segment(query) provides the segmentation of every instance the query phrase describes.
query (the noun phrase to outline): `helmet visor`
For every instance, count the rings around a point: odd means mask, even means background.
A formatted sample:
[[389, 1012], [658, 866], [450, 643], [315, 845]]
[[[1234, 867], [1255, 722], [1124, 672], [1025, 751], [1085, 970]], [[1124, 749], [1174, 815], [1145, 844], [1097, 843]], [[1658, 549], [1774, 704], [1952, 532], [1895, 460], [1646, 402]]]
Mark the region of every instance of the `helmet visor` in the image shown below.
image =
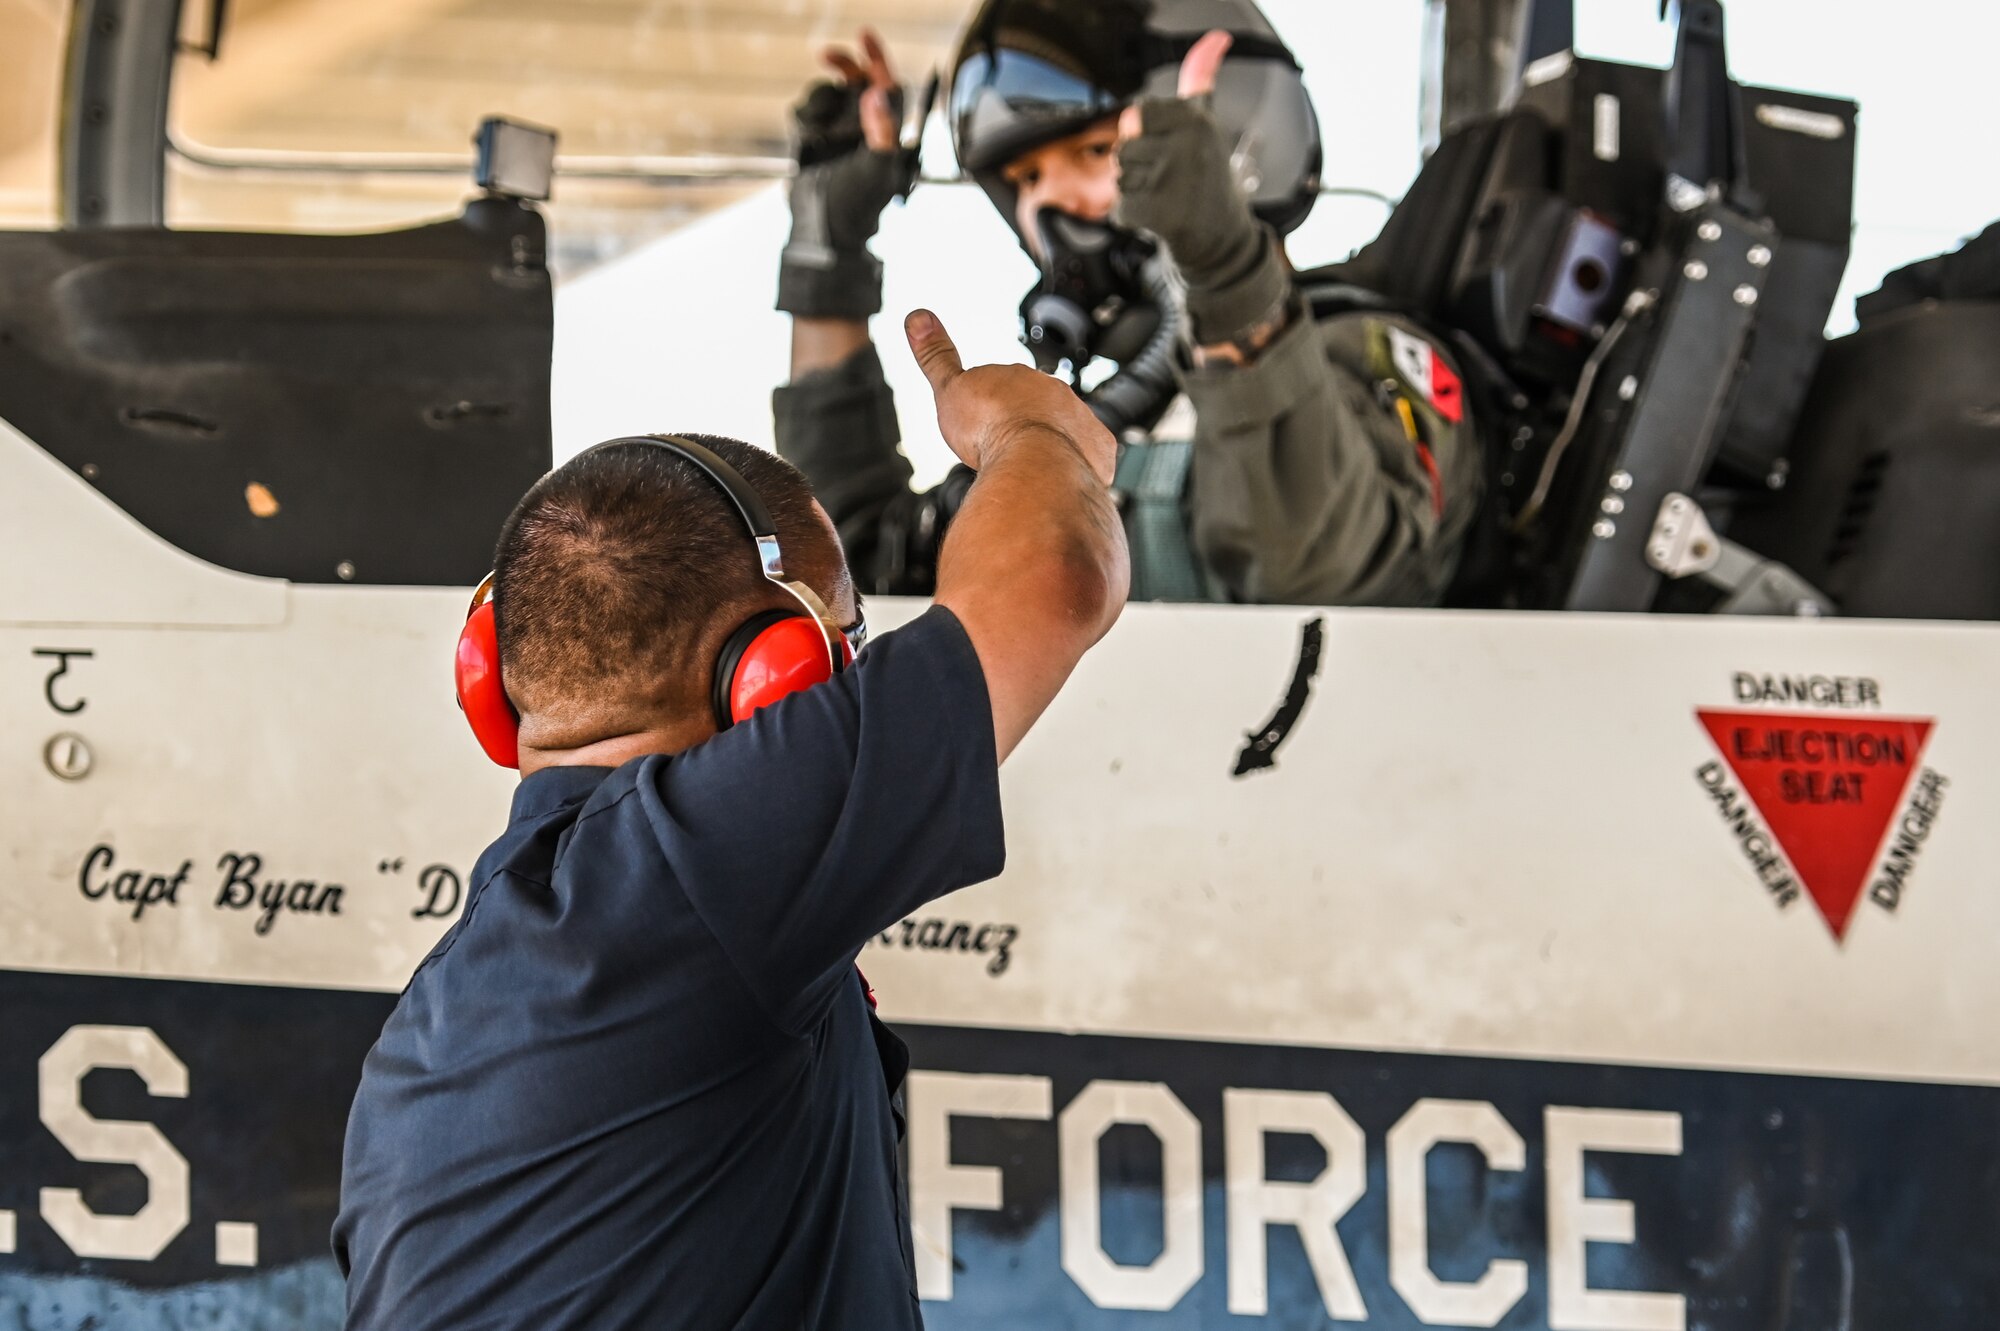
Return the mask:
[[1078, 4], [1071, 0], [988, 0], [970, 25], [953, 68], [949, 114], [961, 169], [971, 174], [993, 170], [1021, 153], [1074, 132], [1116, 113], [1140, 92], [1146, 75], [1145, 10], [1130, 0], [1108, 0], [1095, 4]]

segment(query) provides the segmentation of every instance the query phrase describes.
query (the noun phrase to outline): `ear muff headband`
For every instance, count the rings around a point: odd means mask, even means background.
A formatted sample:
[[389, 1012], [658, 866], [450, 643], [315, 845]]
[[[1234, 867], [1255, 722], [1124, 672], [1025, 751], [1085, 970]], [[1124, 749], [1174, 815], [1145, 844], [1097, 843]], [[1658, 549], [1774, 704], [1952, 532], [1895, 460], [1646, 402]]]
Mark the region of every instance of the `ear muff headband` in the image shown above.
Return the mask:
[[[840, 674], [853, 658], [845, 635], [812, 588], [786, 577], [775, 523], [754, 489], [715, 451], [679, 436], [627, 436], [596, 444], [591, 451], [632, 443], [663, 448], [695, 466], [726, 495], [752, 537], [763, 577], [785, 591], [800, 608], [762, 611], [731, 634], [717, 660], [711, 702], [717, 727], [723, 730], [787, 694]], [[493, 761], [505, 767], [519, 767], [519, 718], [502, 685], [495, 610], [492, 601], [494, 575], [490, 574], [477, 588], [454, 658], [457, 699], [482, 748]]]
[[[851, 658], [842, 631], [820, 599], [809, 587], [786, 576], [775, 522], [753, 488], [718, 453], [680, 436], [638, 436], [616, 439], [595, 447], [602, 448], [634, 442], [665, 448], [696, 466], [724, 492], [738, 511], [755, 544], [763, 577], [785, 591], [799, 606], [806, 624], [817, 629], [815, 634], [776, 631], [776, 619], [733, 654], [727, 643], [715, 671], [715, 691], [720, 698], [726, 680], [728, 707], [716, 703], [713, 716], [719, 729], [725, 729], [785, 694], [821, 682], [843, 671]], [[739, 690], [737, 678], [749, 673], [767, 682], [757, 689]], [[789, 619], [800, 617], [784, 611], [764, 612]], [[779, 680], [791, 681], [789, 688], [772, 687]], [[745, 633], [741, 627], [728, 641], [733, 643]]]

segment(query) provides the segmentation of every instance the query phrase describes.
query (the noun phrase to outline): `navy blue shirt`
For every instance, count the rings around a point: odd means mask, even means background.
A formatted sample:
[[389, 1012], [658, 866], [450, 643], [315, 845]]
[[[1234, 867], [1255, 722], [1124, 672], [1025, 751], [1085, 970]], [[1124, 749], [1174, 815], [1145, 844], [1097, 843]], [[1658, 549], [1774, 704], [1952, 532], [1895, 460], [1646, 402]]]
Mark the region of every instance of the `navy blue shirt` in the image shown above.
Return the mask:
[[932, 898], [998, 873], [1004, 858], [992, 717], [982, 670], [960, 623], [936, 608], [872, 644], [854, 667], [693, 749], [616, 768], [547, 768], [520, 784], [507, 831], [478, 860], [464, 914], [417, 970], [366, 1062], [348, 1126], [334, 1249], [347, 1283], [351, 1331], [494, 1328], [784, 1328], [919, 1328], [888, 1082], [901, 1076], [900, 1043], [876, 1026], [854, 963], [863, 941]]

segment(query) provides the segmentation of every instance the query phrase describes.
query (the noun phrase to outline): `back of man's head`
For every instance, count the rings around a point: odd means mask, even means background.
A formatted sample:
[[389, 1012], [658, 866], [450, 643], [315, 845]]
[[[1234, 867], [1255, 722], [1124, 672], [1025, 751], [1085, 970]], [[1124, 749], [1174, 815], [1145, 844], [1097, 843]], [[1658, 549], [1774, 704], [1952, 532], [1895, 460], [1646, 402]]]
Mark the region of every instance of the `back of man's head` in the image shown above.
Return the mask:
[[[543, 478], [525, 495], [503, 528], [495, 556], [495, 612], [504, 686], [524, 720], [524, 744], [540, 728], [543, 747], [567, 747], [634, 730], [683, 724], [706, 714], [715, 656], [734, 628], [760, 609], [794, 604], [764, 577], [746, 524], [721, 489], [695, 465], [665, 448], [636, 442], [590, 448]], [[802, 474], [775, 455], [733, 439], [686, 435], [722, 457], [758, 494], [777, 526], [789, 576], [806, 582], [830, 602], [845, 573], [838, 548]]]

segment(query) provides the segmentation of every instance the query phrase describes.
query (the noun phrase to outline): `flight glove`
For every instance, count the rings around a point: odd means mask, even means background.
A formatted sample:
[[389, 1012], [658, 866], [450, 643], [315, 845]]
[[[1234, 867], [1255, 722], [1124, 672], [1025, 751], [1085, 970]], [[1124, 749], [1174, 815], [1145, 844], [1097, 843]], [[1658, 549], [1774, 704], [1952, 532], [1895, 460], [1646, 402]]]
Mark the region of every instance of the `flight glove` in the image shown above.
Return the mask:
[[[878, 229], [881, 212], [892, 199], [907, 194], [916, 179], [916, 153], [900, 149], [878, 153], [865, 146], [859, 104], [865, 85], [823, 82], [815, 84], [793, 111], [797, 173], [789, 191], [793, 228], [781, 258], [777, 308], [799, 317], [863, 320], [881, 309], [882, 264], [866, 246]], [[904, 110], [902, 90], [890, 93], [891, 114], [899, 124]]]
[[1198, 342], [1215, 343], [1232, 339], [1270, 318], [1289, 295], [1290, 279], [1284, 264], [1276, 259], [1273, 234], [1252, 212], [1231, 168], [1229, 152], [1204, 98], [1146, 98], [1140, 104], [1142, 133], [1122, 145], [1119, 221], [1154, 233], [1164, 244], [1187, 284], [1187, 307]]

